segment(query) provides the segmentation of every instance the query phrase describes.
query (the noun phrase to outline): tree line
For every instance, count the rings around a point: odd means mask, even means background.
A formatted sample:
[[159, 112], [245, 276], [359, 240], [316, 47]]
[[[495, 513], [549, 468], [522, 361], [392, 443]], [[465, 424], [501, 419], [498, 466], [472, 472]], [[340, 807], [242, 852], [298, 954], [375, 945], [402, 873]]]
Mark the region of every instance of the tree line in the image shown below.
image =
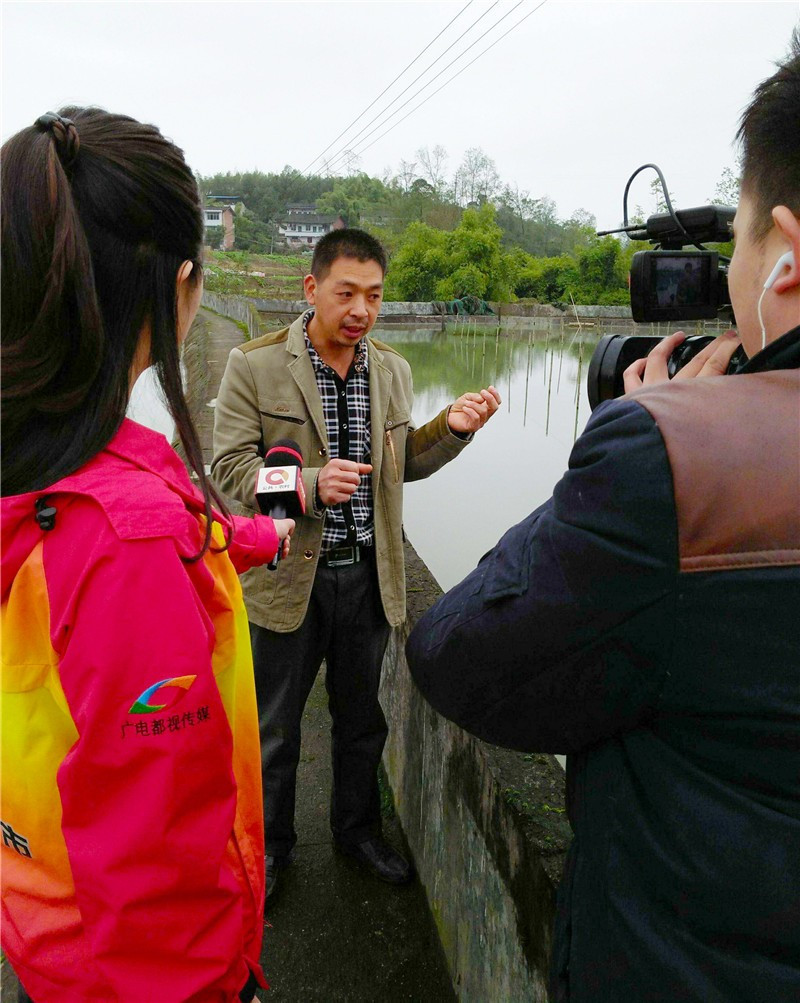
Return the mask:
[[[361, 226], [380, 238], [391, 255], [386, 291], [387, 298], [405, 300], [449, 300], [467, 295], [498, 301], [528, 299], [540, 302], [625, 304], [629, 301], [627, 279], [632, 253], [645, 245], [633, 246], [625, 239], [595, 237], [596, 218], [584, 208], [559, 219], [554, 201], [547, 196], [537, 197], [501, 180], [494, 161], [479, 147], [468, 149], [456, 170], [448, 175], [445, 149], [421, 147], [413, 160], [404, 160], [377, 179], [359, 170], [357, 157], [345, 158], [346, 174], [308, 176], [287, 165], [280, 173], [244, 172], [197, 177], [205, 194], [239, 195], [246, 207], [236, 218], [236, 249], [256, 253], [269, 253], [279, 242], [277, 226], [288, 203], [315, 203], [320, 213], [341, 216], [347, 225]], [[738, 178], [726, 167], [711, 201], [728, 201], [738, 196]], [[645, 211], [639, 205], [632, 210], [632, 220], [645, 218]], [[653, 186], [654, 211], [659, 211], [659, 194]]]

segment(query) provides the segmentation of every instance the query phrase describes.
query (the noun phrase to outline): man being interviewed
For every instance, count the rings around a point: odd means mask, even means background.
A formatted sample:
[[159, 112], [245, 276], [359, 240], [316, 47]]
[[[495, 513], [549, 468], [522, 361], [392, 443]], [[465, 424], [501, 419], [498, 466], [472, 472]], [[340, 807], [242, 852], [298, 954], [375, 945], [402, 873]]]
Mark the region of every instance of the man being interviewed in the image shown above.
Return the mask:
[[333, 788], [331, 822], [336, 848], [366, 864], [380, 879], [398, 884], [409, 880], [414, 872], [408, 862], [381, 840], [377, 771], [388, 730], [378, 699], [380, 669], [391, 626], [401, 625], [406, 614], [402, 522], [403, 482], [427, 477], [457, 455], [500, 405], [495, 388], [465, 394], [418, 430], [411, 424], [412, 382], [409, 364], [392, 348], [368, 337], [381, 307], [387, 256], [379, 242], [361, 229], [344, 229], [328, 233], [316, 247], [304, 290], [310, 308], [289, 327], [233, 349], [217, 396], [212, 473], [227, 496], [253, 510], [255, 478], [267, 447], [282, 437], [295, 439], [303, 456], [308, 513], [298, 521], [292, 552], [274, 573], [262, 568], [245, 574], [242, 581], [250, 619], [261, 730], [268, 896], [274, 890], [279, 870], [288, 863], [294, 843], [295, 776], [299, 758], [301, 714], [323, 658], [332, 723]]

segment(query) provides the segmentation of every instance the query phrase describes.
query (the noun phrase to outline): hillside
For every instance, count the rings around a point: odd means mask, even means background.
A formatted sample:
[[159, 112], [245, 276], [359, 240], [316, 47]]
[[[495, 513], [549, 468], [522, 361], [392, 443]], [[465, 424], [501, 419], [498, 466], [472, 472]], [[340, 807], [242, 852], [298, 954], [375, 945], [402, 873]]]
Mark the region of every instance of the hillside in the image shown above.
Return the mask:
[[271, 299], [296, 300], [303, 298], [303, 279], [310, 269], [311, 254], [299, 256], [242, 252], [223, 252], [206, 250], [204, 264], [205, 287], [212, 292], [234, 294]]

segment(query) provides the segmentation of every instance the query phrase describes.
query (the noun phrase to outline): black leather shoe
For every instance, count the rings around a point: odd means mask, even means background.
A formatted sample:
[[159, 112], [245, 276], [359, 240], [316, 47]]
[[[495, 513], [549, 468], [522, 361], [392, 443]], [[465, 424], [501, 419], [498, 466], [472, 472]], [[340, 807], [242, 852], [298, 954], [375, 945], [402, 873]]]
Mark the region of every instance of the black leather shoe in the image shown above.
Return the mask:
[[267, 855], [265, 858], [265, 874], [266, 878], [265, 889], [265, 898], [268, 899], [275, 894], [278, 881], [278, 874], [280, 870], [288, 866], [292, 859], [287, 856], [277, 856]]
[[360, 843], [344, 843], [336, 841], [335, 845], [339, 852], [350, 857], [363, 864], [376, 876], [383, 881], [394, 884], [403, 884], [409, 882], [414, 876], [414, 869], [412, 864], [380, 838], [372, 838]]

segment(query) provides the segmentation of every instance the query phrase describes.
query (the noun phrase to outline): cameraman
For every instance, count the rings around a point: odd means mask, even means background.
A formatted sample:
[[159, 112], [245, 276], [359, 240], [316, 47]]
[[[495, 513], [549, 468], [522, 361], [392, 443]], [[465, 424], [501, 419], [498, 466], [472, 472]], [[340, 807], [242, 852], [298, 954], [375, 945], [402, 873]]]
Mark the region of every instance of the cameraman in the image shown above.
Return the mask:
[[730, 331], [667, 383], [666, 360], [683, 335], [675, 334], [625, 373], [627, 396], [596, 409], [552, 498], [510, 531], [463, 582], [435, 604], [412, 631], [407, 648], [412, 675], [434, 708], [486, 741], [525, 751], [567, 752], [568, 811], [574, 834], [558, 899], [551, 969], [551, 1002], [693, 1001], [798, 1001], [800, 995], [800, 473], [800, 37], [795, 31], [790, 57], [759, 87], [742, 120], [743, 184], [728, 284], [747, 361], [734, 376], [721, 375], [739, 341]]

